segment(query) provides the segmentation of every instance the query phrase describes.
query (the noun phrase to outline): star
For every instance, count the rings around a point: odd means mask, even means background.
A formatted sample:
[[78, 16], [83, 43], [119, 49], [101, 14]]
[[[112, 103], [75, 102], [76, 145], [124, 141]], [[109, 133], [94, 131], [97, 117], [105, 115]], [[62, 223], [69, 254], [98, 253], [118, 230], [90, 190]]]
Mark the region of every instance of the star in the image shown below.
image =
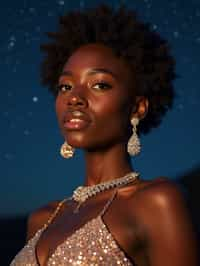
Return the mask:
[[16, 41], [16, 37], [13, 35], [12, 35], [9, 40], [8, 47], [9, 50], [13, 48], [15, 45]]
[[35, 13], [36, 10], [34, 9], [36, 8], [30, 7], [29, 10], [30, 13]]
[[38, 97], [35, 96], [32, 98], [33, 102], [36, 102], [34, 103], [38, 102]]
[[48, 17], [52, 17], [53, 16], [53, 12], [49, 11], [48, 11], [47, 15]]
[[168, 25], [169, 23], [168, 19], [167, 21], [166, 19], [164, 22], [165, 25]]
[[40, 26], [36, 26], [35, 30], [36, 32], [40, 32], [41, 31], [41, 27]]
[[33, 114], [33, 112], [29, 111], [27, 114], [28, 116], [32, 116]]
[[196, 16], [199, 17], [200, 17], [200, 10], [196, 10]]
[[174, 38], [178, 38], [179, 36], [179, 32], [177, 31], [175, 31], [173, 32]]
[[8, 111], [4, 111], [3, 114], [3, 115], [7, 117], [9, 114], [9, 112]]
[[12, 160], [14, 158], [14, 154], [10, 153], [5, 153], [4, 156], [5, 159], [8, 160]]
[[10, 129], [12, 129], [16, 128], [16, 124], [12, 122], [10, 124]]
[[176, 106], [179, 111], [182, 111], [184, 108], [183, 104], [181, 103], [180, 103]]
[[21, 15], [25, 13], [24, 9], [20, 9], [19, 12]]
[[80, 8], [84, 8], [85, 4], [86, 3], [82, 0], [80, 2]]
[[200, 37], [197, 37], [196, 39], [197, 43], [199, 43], [200, 45]]
[[24, 135], [28, 136], [30, 133], [31, 132], [27, 129], [25, 130], [24, 131]]
[[61, 7], [62, 6], [66, 3], [62, 0], [59, 0], [58, 3]]
[[154, 30], [155, 30], [159, 27], [155, 24], [154, 23], [152, 27], [153, 29]]

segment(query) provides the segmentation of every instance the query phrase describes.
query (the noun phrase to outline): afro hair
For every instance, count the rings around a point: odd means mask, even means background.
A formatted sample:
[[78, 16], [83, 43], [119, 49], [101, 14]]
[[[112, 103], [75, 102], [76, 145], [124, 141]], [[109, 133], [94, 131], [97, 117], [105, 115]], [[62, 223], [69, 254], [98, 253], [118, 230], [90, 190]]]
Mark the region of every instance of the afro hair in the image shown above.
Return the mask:
[[51, 93], [56, 97], [58, 92], [57, 89], [57, 83], [61, 72], [65, 63], [73, 52], [82, 45], [90, 43], [101, 43], [112, 48], [116, 55], [125, 59], [133, 70], [137, 78], [137, 83], [136, 94], [139, 96], [145, 96], [149, 102], [149, 109], [147, 114], [138, 127], [140, 133], [145, 133], [149, 132], [151, 128], [157, 127], [160, 123], [167, 110], [172, 107], [175, 94], [172, 82], [176, 76], [174, 71], [175, 65], [175, 60], [170, 54], [170, 48], [167, 41], [161, 38], [159, 34], [152, 30], [150, 24], [141, 22], [137, 17], [136, 12], [121, 5], [117, 10], [107, 5], [101, 5], [95, 8], [71, 11], [59, 18], [59, 24], [57, 32], [48, 32], [47, 34], [51, 41], [41, 45], [41, 49], [45, 54], [41, 67], [41, 80], [43, 85], [47, 86]]

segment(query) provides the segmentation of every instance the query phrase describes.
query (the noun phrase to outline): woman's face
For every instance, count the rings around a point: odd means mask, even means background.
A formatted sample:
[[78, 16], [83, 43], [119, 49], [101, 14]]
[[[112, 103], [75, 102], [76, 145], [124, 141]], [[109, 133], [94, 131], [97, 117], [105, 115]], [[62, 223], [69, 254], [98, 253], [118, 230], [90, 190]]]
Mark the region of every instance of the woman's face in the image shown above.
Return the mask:
[[88, 150], [104, 149], [120, 143], [124, 143], [128, 139], [130, 132], [130, 124], [131, 112], [133, 108], [134, 98], [134, 78], [125, 62], [114, 55], [112, 49], [101, 44], [88, 44], [81, 47], [73, 53], [64, 66], [58, 82], [59, 88], [59, 92], [56, 101], [56, 110], [59, 126], [64, 137], [71, 146]]

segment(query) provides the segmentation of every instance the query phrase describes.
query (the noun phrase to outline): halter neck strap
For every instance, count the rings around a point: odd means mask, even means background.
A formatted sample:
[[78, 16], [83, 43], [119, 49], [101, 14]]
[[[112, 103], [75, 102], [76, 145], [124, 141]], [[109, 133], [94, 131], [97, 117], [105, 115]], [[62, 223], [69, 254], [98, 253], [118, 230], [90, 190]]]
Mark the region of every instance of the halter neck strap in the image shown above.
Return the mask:
[[100, 216], [102, 217], [108, 209], [113, 201], [114, 199], [117, 195], [118, 190], [116, 189], [112, 195], [106, 203], [101, 211], [99, 215]]

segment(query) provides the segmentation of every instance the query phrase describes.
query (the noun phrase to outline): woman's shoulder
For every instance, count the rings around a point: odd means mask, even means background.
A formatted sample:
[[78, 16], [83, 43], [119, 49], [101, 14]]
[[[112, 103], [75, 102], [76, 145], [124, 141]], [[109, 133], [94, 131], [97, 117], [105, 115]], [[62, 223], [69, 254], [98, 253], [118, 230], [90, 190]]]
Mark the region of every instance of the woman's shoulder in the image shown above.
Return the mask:
[[[160, 208], [158, 207], [163, 208], [170, 205], [175, 207], [177, 203], [181, 201], [183, 204], [184, 198], [183, 200], [183, 195], [180, 189], [174, 181], [166, 177], [158, 177], [152, 180], [142, 180], [139, 185], [135, 195], [137, 199], [137, 204], [144, 204], [147, 206], [152, 205], [155, 207]], [[134, 197], [131, 198], [134, 200]]]
[[49, 218], [53, 213], [56, 209], [60, 201], [53, 201], [46, 204], [46, 205], [39, 208], [34, 211], [29, 215], [27, 225], [27, 240], [31, 239], [40, 228], [47, 222]]
[[[162, 197], [162, 204], [164, 199], [166, 201], [177, 197], [182, 195], [181, 191], [174, 181], [166, 177], [158, 177], [156, 178], [151, 180], [147, 180], [141, 181], [138, 187], [137, 194], [142, 197], [143, 200], [149, 200], [149, 197], [153, 200], [160, 202], [160, 201]], [[159, 197], [159, 201], [158, 199]]]
[[[157, 178], [154, 180], [141, 183], [141, 188], [135, 194], [135, 200], [132, 196], [132, 203], [134, 203], [134, 208], [130, 209], [132, 221], [136, 218], [137, 223], [142, 228], [141, 233], [142, 238], [148, 246], [151, 257], [152, 255], [152, 260], [158, 261], [157, 258], [161, 261], [165, 254], [162, 250], [167, 250], [171, 254], [175, 254], [175, 258], [169, 258], [182, 263], [183, 264], [184, 260], [188, 263], [190, 259], [193, 261], [191, 265], [198, 265], [194, 263], [196, 258], [197, 250], [196, 237], [194, 233], [194, 230], [190, 215], [182, 192], [176, 183], [168, 178]], [[172, 252], [176, 250], [178, 255]], [[185, 257], [182, 257], [182, 251], [183, 253]]]
[[131, 198], [131, 202], [134, 204], [133, 215], [137, 215], [137, 218], [141, 221], [148, 221], [147, 225], [151, 224], [157, 224], [158, 220], [162, 223], [162, 217], [165, 222], [167, 216], [168, 220], [175, 223], [177, 219], [185, 219], [186, 216], [188, 216], [186, 204], [183, 194], [177, 184], [172, 180], [166, 177], [160, 177], [154, 179], [150, 181], [141, 181], [139, 186], [135, 194]]

